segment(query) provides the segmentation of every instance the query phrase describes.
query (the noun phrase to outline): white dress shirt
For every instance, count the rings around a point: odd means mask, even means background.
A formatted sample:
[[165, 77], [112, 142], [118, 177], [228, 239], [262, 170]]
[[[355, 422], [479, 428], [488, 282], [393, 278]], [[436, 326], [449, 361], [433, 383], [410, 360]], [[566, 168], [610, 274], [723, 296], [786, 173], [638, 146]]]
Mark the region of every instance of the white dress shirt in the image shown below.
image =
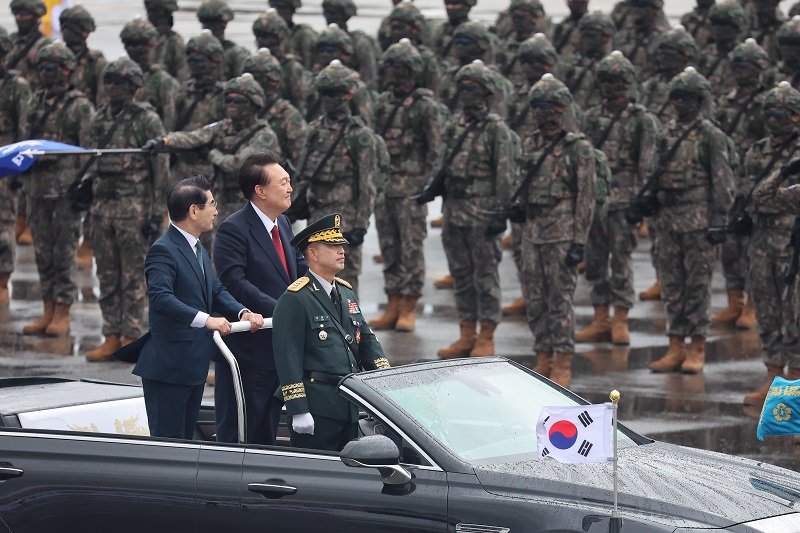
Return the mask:
[[310, 268], [309, 271], [315, 277], [322, 287], [325, 292], [330, 297], [331, 293], [333, 289], [334, 285], [330, 283], [314, 272]]
[[254, 209], [259, 218], [264, 225], [268, 233], [271, 237], [273, 227], [277, 225], [277, 218], [274, 222], [265, 214], [251, 201], [250, 204]]

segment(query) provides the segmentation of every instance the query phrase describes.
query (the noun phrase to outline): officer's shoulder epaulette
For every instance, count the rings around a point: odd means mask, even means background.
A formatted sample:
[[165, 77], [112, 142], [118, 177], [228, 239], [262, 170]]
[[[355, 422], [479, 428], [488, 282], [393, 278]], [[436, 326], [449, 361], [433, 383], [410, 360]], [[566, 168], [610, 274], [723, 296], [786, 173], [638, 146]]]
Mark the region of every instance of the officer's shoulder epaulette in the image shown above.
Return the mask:
[[338, 277], [335, 277], [336, 282], [350, 289], [352, 289], [352, 285], [348, 282]]
[[584, 139], [586, 138], [584, 134], [583, 133], [573, 132], [568, 132], [565, 137], [565, 143], [572, 143], [579, 140]]
[[287, 290], [293, 292], [297, 292], [309, 283], [310, 279], [306, 276], [302, 276], [296, 280], [290, 285], [287, 288]]

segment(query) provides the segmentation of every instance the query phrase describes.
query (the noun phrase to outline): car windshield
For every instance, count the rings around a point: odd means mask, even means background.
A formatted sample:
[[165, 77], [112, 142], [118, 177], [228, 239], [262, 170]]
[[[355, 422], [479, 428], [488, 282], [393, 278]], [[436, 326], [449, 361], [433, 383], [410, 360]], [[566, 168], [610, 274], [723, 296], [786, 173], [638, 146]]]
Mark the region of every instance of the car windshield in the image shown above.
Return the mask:
[[[435, 439], [462, 459], [473, 464], [492, 464], [537, 459], [536, 423], [543, 406], [569, 406], [580, 404], [533, 375], [512, 364], [503, 362], [489, 362], [481, 364], [462, 364], [382, 376], [378, 374], [368, 378], [369, 384], [377, 389], [428, 431]], [[617, 443], [620, 448], [637, 445], [620, 430]]]

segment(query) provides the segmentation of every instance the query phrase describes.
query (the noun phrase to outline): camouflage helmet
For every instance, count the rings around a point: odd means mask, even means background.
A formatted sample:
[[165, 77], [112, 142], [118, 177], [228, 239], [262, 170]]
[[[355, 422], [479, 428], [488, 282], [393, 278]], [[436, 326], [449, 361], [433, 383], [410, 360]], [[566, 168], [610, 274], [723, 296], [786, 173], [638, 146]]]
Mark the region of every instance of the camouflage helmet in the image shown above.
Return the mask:
[[659, 9], [663, 7], [663, 0], [638, 0], [637, 5]]
[[768, 53], [760, 46], [754, 38], [747, 38], [745, 41], [737, 45], [732, 51], [730, 55], [731, 61], [746, 61], [754, 64], [762, 70], [766, 70], [770, 64], [770, 59]]
[[604, 74], [618, 76], [624, 79], [627, 83], [631, 84], [635, 82], [636, 74], [635, 68], [631, 62], [626, 58], [620, 50], [615, 50], [603, 58], [598, 65], [598, 76]]
[[72, 72], [76, 68], [77, 64], [76, 58], [73, 52], [61, 41], [56, 41], [40, 48], [37, 54], [36, 59], [37, 63], [52, 63], [60, 65]]
[[316, 77], [315, 82], [315, 88], [319, 91], [327, 89], [351, 91], [358, 85], [358, 76], [356, 72], [345, 66], [338, 60], [333, 60], [329, 65], [322, 69]]
[[203, 30], [201, 33], [190, 38], [186, 45], [186, 54], [197, 53], [204, 55], [213, 61], [221, 62], [224, 51], [223, 47], [219, 40], [214, 36], [210, 30]]
[[544, 14], [544, 7], [540, 1], [541, 0], [512, 0], [508, 9], [509, 12], [519, 9], [520, 10], [525, 10], [535, 15], [540, 14]]
[[160, 7], [171, 13], [178, 11], [178, 7], [177, 0], [145, 0], [145, 6], [147, 10], [154, 7]]
[[38, 17], [43, 17], [47, 12], [47, 8], [43, 0], [11, 0], [10, 7], [12, 13], [19, 10], [26, 10]]
[[127, 57], [121, 57], [108, 63], [103, 72], [103, 76], [110, 75], [117, 75], [122, 77], [132, 84], [138, 87], [142, 87], [144, 83], [144, 75], [137, 63]]
[[399, 42], [392, 45], [385, 51], [382, 57], [382, 62], [385, 63], [395, 61], [404, 63], [411, 71], [415, 76], [421, 73], [424, 67], [422, 58], [416, 47], [412, 44], [410, 40], [406, 38], [402, 38]]
[[796, 15], [781, 25], [776, 34], [779, 45], [792, 45], [796, 46], [800, 45], [800, 15]]
[[732, 23], [744, 31], [748, 24], [747, 16], [744, 9], [738, 0], [724, 0], [726, 1], [715, 3], [709, 10], [708, 19], [713, 26], [716, 21], [726, 23]]
[[94, 19], [87, 9], [86, 9], [81, 5], [76, 5], [63, 10], [59, 16], [59, 21], [62, 27], [71, 24], [77, 26], [81, 31], [93, 32], [96, 28], [96, 24]]
[[[301, 0], [290, 0], [290, 3], [292, 7], [296, 10], [303, 6]], [[272, 4], [272, 0], [270, 0], [269, 3], [270, 7]]]
[[666, 48], [675, 50], [688, 57], [690, 61], [694, 60], [698, 53], [698, 49], [697, 44], [693, 36], [682, 26], [678, 25], [662, 33], [657, 40], [657, 49]]
[[282, 78], [282, 68], [280, 62], [271, 53], [269, 49], [265, 48], [261, 48], [248, 57], [243, 63], [242, 71], [250, 73], [262, 73], [266, 75], [269, 80], [280, 82]]
[[558, 53], [552, 44], [543, 33], [537, 33], [523, 42], [519, 45], [517, 53], [518, 57], [533, 57], [549, 65], [556, 65], [558, 62]]
[[352, 56], [354, 48], [352, 37], [337, 25], [332, 23], [322, 30], [318, 36], [315, 45], [316, 47], [328, 45], [337, 47], [347, 54]]
[[600, 32], [604, 35], [611, 37], [616, 33], [616, 27], [612, 18], [608, 15], [600, 11], [595, 11], [584, 14], [580, 19], [578, 25], [579, 31], [591, 30], [595, 30]]
[[261, 33], [273, 33], [279, 36], [282, 41], [288, 39], [291, 34], [290, 30], [284, 19], [280, 16], [274, 8], [271, 8], [258, 16], [253, 23], [252, 28], [254, 34]]
[[539, 81], [534, 84], [528, 94], [528, 102], [532, 103], [537, 100], [551, 102], [566, 109], [570, 107], [572, 103], [572, 96], [566, 85], [560, 81], [551, 73], [545, 73]]
[[420, 10], [409, 0], [403, 0], [393, 8], [389, 16], [390, 23], [394, 21], [400, 21], [416, 29], [421, 32], [423, 28], [425, 19]]
[[225, 84], [224, 93], [226, 96], [230, 93], [238, 93], [245, 96], [259, 109], [263, 108], [265, 104], [265, 95], [261, 86], [250, 73], [246, 73], [241, 76], [231, 79]]
[[[471, 7], [475, 7], [477, 3], [477, 0], [460, 0], [463, 4], [471, 8]], [[456, 0], [452, 0], [454, 1]]]
[[147, 20], [139, 16], [124, 25], [120, 33], [120, 37], [123, 43], [141, 40], [153, 41], [157, 38], [159, 34], [157, 29]]
[[672, 78], [669, 84], [670, 93], [680, 91], [692, 93], [705, 98], [711, 93], [711, 86], [709, 81], [692, 66], [686, 68], [681, 72]]
[[480, 85], [485, 89], [494, 92], [494, 74], [490, 68], [485, 65], [483, 61], [477, 59], [460, 68], [457, 72], [455, 78], [457, 84], [463, 81], [472, 81]]
[[13, 47], [13, 43], [10, 36], [5, 28], [0, 27], [0, 53], [6, 54], [10, 52]]
[[492, 47], [492, 35], [482, 24], [476, 21], [469, 20], [460, 24], [455, 30], [453, 34], [453, 38], [466, 37], [474, 40], [484, 52], [489, 51]]
[[800, 92], [793, 88], [788, 81], [782, 81], [765, 94], [762, 101], [762, 105], [764, 109], [769, 108], [780, 108], [788, 110], [795, 115], [800, 115]]
[[323, 5], [323, 10], [325, 6], [336, 7], [342, 8], [346, 16], [351, 18], [357, 15], [357, 11], [356, 5], [353, 0], [323, 0], [322, 7]]
[[234, 12], [224, 0], [203, 0], [197, 11], [197, 17], [201, 22], [205, 20], [222, 19], [226, 22], [231, 22], [234, 18]]

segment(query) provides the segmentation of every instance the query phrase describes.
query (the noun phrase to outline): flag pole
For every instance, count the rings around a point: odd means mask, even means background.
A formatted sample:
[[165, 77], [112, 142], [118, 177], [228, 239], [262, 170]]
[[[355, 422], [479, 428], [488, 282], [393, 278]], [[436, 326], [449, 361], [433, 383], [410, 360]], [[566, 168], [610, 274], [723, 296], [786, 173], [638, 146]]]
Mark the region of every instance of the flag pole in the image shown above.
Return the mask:
[[619, 514], [618, 507], [618, 469], [617, 438], [617, 420], [618, 404], [620, 397], [619, 391], [615, 389], [609, 395], [612, 405], [613, 449], [613, 508], [611, 518], [609, 524], [609, 533], [620, 533], [622, 529], [622, 520]]

